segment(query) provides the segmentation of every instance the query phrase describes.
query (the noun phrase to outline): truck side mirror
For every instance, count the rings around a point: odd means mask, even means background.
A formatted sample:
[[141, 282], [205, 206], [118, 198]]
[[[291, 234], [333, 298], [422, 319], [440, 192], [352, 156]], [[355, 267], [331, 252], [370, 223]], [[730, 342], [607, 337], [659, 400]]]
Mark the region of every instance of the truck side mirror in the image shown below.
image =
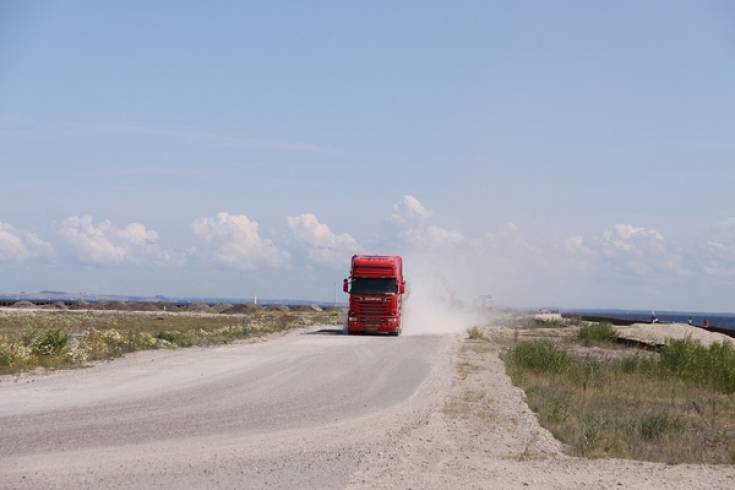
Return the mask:
[[401, 280], [399, 288], [399, 292], [400, 294], [404, 294], [406, 291], [406, 282]]
[[350, 292], [349, 291], [349, 284], [348, 279], [344, 279], [343, 282], [343, 291], [346, 293]]

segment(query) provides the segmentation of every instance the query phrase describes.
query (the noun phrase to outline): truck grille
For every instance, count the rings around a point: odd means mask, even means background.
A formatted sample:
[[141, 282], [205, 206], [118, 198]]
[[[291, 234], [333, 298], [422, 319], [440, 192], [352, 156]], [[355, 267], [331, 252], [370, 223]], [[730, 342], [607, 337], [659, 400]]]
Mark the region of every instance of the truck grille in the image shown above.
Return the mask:
[[367, 320], [374, 319], [381, 319], [386, 317], [389, 303], [385, 302], [360, 301], [359, 305], [361, 316]]

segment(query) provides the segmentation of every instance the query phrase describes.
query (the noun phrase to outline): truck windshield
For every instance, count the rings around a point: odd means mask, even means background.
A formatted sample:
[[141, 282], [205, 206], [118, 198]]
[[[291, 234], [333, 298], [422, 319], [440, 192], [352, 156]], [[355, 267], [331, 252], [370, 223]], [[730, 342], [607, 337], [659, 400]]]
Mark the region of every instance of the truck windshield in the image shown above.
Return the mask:
[[397, 282], [396, 278], [354, 278], [352, 284], [350, 292], [353, 294], [382, 294], [397, 293]]

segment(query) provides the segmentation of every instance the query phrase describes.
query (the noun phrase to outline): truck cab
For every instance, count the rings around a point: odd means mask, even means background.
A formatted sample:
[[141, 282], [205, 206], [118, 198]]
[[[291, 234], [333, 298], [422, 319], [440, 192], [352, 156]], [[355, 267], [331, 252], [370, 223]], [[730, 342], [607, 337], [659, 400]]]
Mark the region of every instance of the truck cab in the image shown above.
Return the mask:
[[401, 321], [402, 303], [406, 290], [406, 283], [403, 276], [402, 257], [397, 256], [356, 255], [352, 257], [350, 277], [344, 280], [343, 290], [349, 294], [349, 307], [345, 329], [345, 333], [386, 333], [398, 336], [401, 332], [402, 323]]

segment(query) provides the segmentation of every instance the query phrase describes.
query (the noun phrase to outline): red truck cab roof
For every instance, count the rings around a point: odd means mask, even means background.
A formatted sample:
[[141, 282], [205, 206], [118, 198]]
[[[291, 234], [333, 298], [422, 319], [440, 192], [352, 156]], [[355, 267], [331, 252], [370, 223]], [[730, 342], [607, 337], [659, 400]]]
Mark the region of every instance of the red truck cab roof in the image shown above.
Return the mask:
[[352, 256], [352, 277], [388, 278], [389, 277], [402, 278], [402, 257], [398, 256], [357, 255]]

